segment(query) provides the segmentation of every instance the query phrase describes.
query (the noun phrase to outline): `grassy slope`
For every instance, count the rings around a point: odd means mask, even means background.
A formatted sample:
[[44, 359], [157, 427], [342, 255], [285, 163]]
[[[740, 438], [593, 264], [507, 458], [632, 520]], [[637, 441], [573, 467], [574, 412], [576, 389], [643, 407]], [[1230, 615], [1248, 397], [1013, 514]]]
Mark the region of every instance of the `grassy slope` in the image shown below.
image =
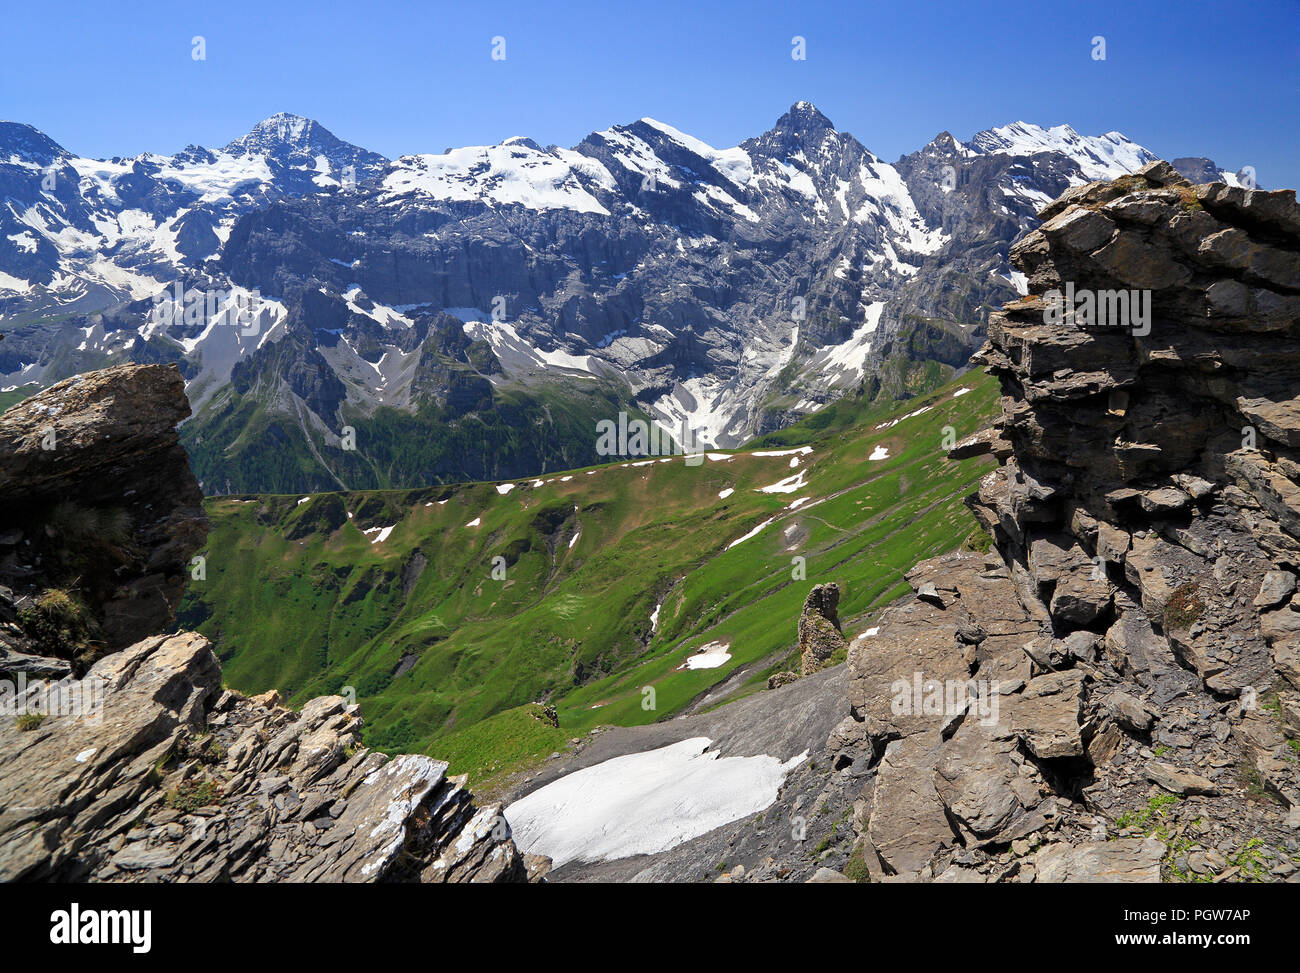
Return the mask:
[[451, 483], [508, 476], [521, 469], [561, 470], [598, 459], [590, 431], [597, 419], [624, 409], [636, 415], [624, 389], [607, 383], [576, 382], [571, 386], [510, 386], [494, 390], [491, 408], [462, 413], [426, 403], [416, 415], [393, 408], [380, 408], [367, 415], [345, 406], [344, 423], [355, 428], [357, 449], [348, 452], [327, 443], [317, 428], [308, 429], [279, 408], [271, 408], [261, 391], [240, 395], [231, 388], [222, 391], [180, 430], [195, 474], [208, 494], [243, 494], [252, 489], [314, 492], [339, 488], [340, 483], [352, 489], [385, 489], [404, 482]]
[[[919, 559], [959, 546], [975, 526], [961, 502], [987, 468], [986, 461], [949, 462], [940, 447], [945, 424], [962, 437], [984, 424], [996, 405], [995, 383], [974, 372], [892, 411], [896, 418], [933, 403], [931, 410], [881, 430], [882, 411], [851, 399], [769, 438], [784, 443], [813, 445], [794, 470], [789, 457], [737, 452], [690, 468], [681, 458], [641, 465], [618, 463], [520, 483], [503, 496], [492, 483], [363, 493], [211, 500], [206, 582], [192, 582], [182, 619], [215, 639], [230, 685], [251, 692], [277, 687], [298, 701], [351, 684], [363, 702], [372, 746], [430, 751], [481, 780], [534, 761], [599, 724], [644, 724], [676, 713], [741, 667], [762, 661], [741, 691], [751, 691], [790, 659], [801, 605], [813, 583], [835, 580], [842, 588], [841, 616], [849, 630], [907, 589], [902, 574]], [[711, 640], [729, 643], [731, 658], [719, 669], [681, 670], [684, 657]], [[806, 470], [807, 486], [792, 493], [765, 493], [757, 489]], [[557, 705], [558, 730], [533, 717], [541, 697]], [[793, 556], [806, 557], [806, 580], [792, 580]], [[750, 540], [727, 546], [770, 517], [774, 521]], [[393, 525], [381, 544], [362, 529]], [[505, 558], [505, 580], [492, 577], [495, 557]], [[412, 561], [416, 551], [428, 562], [417, 578]], [[879, 445], [890, 451], [886, 460], [867, 459]], [[645, 709], [645, 687], [654, 687], [654, 706]], [[649, 619], [661, 601], [657, 627]]]
[[12, 406], [23, 400], [38, 391], [37, 386], [32, 385], [28, 386], [23, 386], [11, 391], [0, 391], [0, 413], [2, 413]]

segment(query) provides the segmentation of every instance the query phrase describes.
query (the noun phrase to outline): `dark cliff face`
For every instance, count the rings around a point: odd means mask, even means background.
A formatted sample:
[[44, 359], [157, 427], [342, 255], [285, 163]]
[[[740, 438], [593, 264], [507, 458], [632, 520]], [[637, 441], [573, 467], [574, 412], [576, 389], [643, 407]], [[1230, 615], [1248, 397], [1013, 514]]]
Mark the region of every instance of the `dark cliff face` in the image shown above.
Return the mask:
[[[975, 358], [1003, 382], [1003, 414], [994, 428], [956, 445], [953, 458], [989, 454], [1001, 461], [969, 503], [993, 537], [990, 554], [955, 553], [920, 564], [907, 577], [918, 594], [887, 610], [876, 629], [850, 646], [850, 714], [831, 738], [841, 763], [866, 760], [876, 769], [854, 823], [869, 870], [947, 881], [1185, 880], [1192, 876], [1278, 881], [1293, 873], [1300, 813], [1300, 595], [1300, 211], [1292, 191], [1266, 192], [1188, 182], [1166, 163], [1153, 162], [1130, 176], [1073, 188], [1039, 214], [1046, 221], [1012, 248], [1012, 262], [1027, 275], [1029, 294], [989, 317], [989, 342]], [[951, 700], [900, 709], [897, 687], [948, 688]]]
[[79, 666], [169, 627], [208, 528], [201, 497], [175, 426], [190, 414], [182, 379], [175, 365], [125, 365], [68, 379], [10, 409], [0, 419], [0, 611], [8, 624], [0, 628], [0, 653], [10, 649], [75, 661]]

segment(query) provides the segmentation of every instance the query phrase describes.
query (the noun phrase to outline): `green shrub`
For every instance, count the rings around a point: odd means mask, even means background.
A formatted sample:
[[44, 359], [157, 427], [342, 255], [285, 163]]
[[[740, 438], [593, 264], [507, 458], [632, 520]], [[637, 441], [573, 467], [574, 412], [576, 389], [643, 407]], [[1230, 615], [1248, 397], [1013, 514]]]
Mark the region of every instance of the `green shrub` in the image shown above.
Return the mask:
[[86, 644], [94, 632], [95, 625], [86, 608], [79, 598], [63, 589], [52, 588], [44, 591], [33, 602], [19, 611], [19, 620], [25, 632], [38, 644], [45, 654], [66, 658], [74, 657]]
[[859, 883], [870, 883], [869, 869], [861, 853], [856, 853], [851, 855], [845, 867], [844, 874], [853, 881]]

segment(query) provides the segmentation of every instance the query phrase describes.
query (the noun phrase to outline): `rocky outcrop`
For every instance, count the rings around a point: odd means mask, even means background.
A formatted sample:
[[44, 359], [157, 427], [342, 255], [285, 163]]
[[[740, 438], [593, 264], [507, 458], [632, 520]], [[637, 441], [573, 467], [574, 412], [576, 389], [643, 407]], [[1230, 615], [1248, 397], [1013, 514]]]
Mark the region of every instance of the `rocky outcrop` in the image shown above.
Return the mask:
[[480, 882], [521, 881], [545, 871], [545, 860], [524, 860], [497, 805], [476, 808], [462, 778], [447, 777], [447, 763], [416, 754], [391, 758], [361, 746], [359, 709], [341, 697], [315, 698], [296, 713], [278, 704], [276, 694], [250, 699], [221, 687], [221, 669], [206, 639], [193, 633], [154, 637], [100, 660], [85, 677], [62, 686], [60, 699], [80, 702], [79, 712], [61, 712], [52, 704], [35, 726], [0, 718], [0, 809], [0, 881], [377, 881]]
[[222, 688], [221, 667], [206, 638], [192, 633], [166, 634], [206, 528], [199, 492], [174, 428], [189, 412], [180, 375], [170, 366], [123, 366], [72, 378], [6, 412], [0, 421], [0, 766], [0, 881], [357, 881], [493, 882], [538, 879], [550, 861], [520, 854], [498, 806], [476, 807], [463, 778], [447, 777], [447, 764], [423, 755], [390, 757], [362, 747], [359, 709], [341, 697], [318, 697], [294, 713], [273, 693], [252, 699]]
[[59, 657], [82, 665], [170, 626], [191, 568], [190, 559], [206, 538], [207, 525], [198, 488], [175, 428], [190, 413], [181, 376], [175, 366], [127, 365], [69, 378], [7, 410], [0, 424], [0, 672], [24, 668], [23, 654]]
[[921, 564], [907, 576], [916, 594], [892, 607], [849, 648], [851, 713], [830, 738], [837, 765], [874, 764], [855, 816], [859, 853], [873, 875], [948, 881], [1151, 881], [1164, 879], [1271, 880], [1300, 877], [1294, 858], [1300, 850], [1300, 600], [1296, 595], [1300, 556], [1300, 211], [1293, 194], [1193, 184], [1159, 161], [1128, 177], [1073, 188], [1039, 214], [1046, 222], [1015, 245], [1012, 259], [1028, 277], [1030, 294], [990, 317], [989, 342], [975, 358], [1002, 381], [1004, 410], [995, 428], [958, 443], [949, 456], [992, 455], [1003, 463], [986, 477], [969, 505], [994, 539], [990, 555], [957, 552]]
[[842, 634], [837, 610], [840, 594], [838, 586], [834, 583], [815, 585], [806, 599], [798, 625], [798, 645], [800, 653], [802, 675], [806, 676], [820, 670], [836, 652], [844, 649], [847, 644]]

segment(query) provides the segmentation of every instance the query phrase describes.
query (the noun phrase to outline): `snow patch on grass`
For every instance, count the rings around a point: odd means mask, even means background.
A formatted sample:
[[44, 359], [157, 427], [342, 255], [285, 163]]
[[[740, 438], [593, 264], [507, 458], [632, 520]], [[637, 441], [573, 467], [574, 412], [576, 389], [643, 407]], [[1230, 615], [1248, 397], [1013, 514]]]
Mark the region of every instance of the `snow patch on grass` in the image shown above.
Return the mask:
[[759, 488], [759, 492], [768, 493], [793, 493], [803, 488], [806, 484], [807, 469], [803, 469], [796, 474], [764, 487]]
[[769, 518], [758, 525], [746, 534], [728, 544], [726, 549], [728, 550], [752, 538], [772, 523], [774, 518]]
[[728, 645], [718, 641], [712, 641], [700, 647], [697, 652], [689, 656], [679, 668], [693, 670], [718, 668], [731, 658]]

